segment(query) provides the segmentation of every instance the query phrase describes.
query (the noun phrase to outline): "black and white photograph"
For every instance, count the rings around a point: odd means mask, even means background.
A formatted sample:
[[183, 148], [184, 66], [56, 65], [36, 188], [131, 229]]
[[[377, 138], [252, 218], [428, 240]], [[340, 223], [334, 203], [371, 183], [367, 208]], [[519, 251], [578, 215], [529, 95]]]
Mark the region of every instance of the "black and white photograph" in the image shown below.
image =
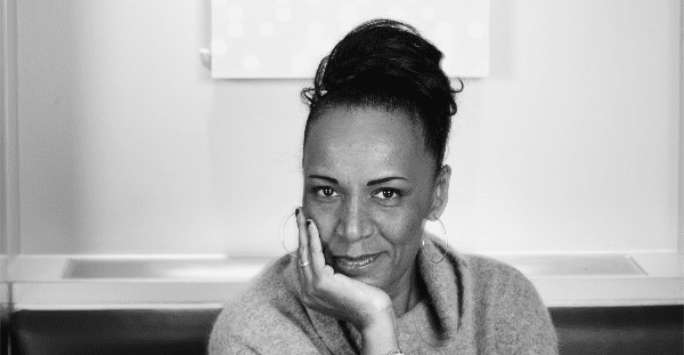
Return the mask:
[[684, 0], [58, 0], [0, 0], [0, 355], [234, 355], [403, 355], [442, 354], [467, 355], [684, 355]]

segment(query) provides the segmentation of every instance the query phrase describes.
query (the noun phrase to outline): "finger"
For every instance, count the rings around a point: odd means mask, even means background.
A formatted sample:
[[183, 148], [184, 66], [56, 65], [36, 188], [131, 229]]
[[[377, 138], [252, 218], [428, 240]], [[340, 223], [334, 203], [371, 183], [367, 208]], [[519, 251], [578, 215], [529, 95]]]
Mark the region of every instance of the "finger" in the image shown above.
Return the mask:
[[310, 283], [311, 275], [307, 276], [305, 268], [306, 269], [308, 269], [308, 267], [303, 267], [299, 266], [299, 259], [297, 261], [297, 265], [294, 267], [297, 269], [297, 273], [299, 284], [299, 288], [303, 299], [307, 298]]
[[310, 263], [309, 251], [308, 232], [305, 225], [305, 218], [301, 208], [296, 209], [296, 218], [298, 229], [299, 234], [298, 235], [299, 240], [298, 255], [297, 266], [300, 271], [304, 277], [301, 281], [305, 282], [301, 285], [310, 282], [311, 278], [310, 265], [300, 266], [304, 264]]
[[302, 213], [301, 208], [297, 208], [295, 212], [295, 218], [298, 229], [298, 261], [301, 262], [308, 260], [308, 240], [307, 233], [306, 229], [303, 224], [304, 218]]
[[310, 222], [307, 225], [309, 233], [309, 252], [312, 269], [314, 275], [323, 275], [323, 271], [325, 266], [325, 259], [323, 254], [322, 245], [319, 234], [318, 229], [316, 225], [312, 220], [307, 220]]

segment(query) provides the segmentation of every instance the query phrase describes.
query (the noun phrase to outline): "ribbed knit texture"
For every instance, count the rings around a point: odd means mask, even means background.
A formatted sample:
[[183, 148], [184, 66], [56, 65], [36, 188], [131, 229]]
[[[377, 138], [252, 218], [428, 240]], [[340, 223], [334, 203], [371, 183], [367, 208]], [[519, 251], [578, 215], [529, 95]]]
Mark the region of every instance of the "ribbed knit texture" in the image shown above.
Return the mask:
[[[407, 354], [557, 354], [557, 336], [548, 312], [530, 281], [513, 267], [487, 257], [457, 253], [436, 239], [427, 240], [418, 257], [419, 274], [426, 287], [425, 296], [421, 302], [398, 319], [400, 347]], [[227, 304], [216, 320], [209, 341], [209, 355], [246, 354], [357, 354], [363, 345], [358, 331], [348, 324], [303, 306], [298, 297], [300, 291], [297, 278], [296, 259], [293, 253], [279, 259], [258, 276], [240, 297]], [[433, 262], [441, 259], [446, 249], [448, 255], [438, 263]]]

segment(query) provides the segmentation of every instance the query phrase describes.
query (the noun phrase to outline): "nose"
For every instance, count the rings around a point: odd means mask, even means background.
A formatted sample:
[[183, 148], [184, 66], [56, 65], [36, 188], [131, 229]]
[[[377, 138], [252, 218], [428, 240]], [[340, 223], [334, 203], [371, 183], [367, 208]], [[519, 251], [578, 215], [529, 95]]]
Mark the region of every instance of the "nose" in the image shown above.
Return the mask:
[[336, 228], [336, 234], [344, 238], [349, 242], [352, 242], [366, 238], [372, 234], [372, 226], [369, 220], [366, 209], [360, 198], [349, 198], [344, 200], [344, 202], [341, 206], [340, 216]]

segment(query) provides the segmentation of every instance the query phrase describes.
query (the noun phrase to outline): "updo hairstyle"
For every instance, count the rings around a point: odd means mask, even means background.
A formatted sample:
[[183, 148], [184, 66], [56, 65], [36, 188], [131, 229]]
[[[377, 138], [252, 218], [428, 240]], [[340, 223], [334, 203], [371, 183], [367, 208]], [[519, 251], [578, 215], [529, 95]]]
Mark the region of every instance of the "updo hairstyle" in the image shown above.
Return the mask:
[[388, 112], [400, 110], [407, 114], [414, 122], [420, 123], [426, 148], [434, 158], [437, 171], [442, 166], [452, 117], [458, 111], [453, 95], [463, 90], [463, 82], [459, 79], [460, 86], [458, 90], [453, 89], [448, 78], [440, 67], [442, 53], [432, 44], [425, 39], [410, 25], [387, 19], [374, 19], [359, 25], [344, 37], [320, 63], [317, 69], [312, 87], [304, 88], [300, 94], [309, 107], [304, 136], [305, 145], [311, 124], [328, 109], [340, 106], [349, 108], [360, 107], [382, 108]]

